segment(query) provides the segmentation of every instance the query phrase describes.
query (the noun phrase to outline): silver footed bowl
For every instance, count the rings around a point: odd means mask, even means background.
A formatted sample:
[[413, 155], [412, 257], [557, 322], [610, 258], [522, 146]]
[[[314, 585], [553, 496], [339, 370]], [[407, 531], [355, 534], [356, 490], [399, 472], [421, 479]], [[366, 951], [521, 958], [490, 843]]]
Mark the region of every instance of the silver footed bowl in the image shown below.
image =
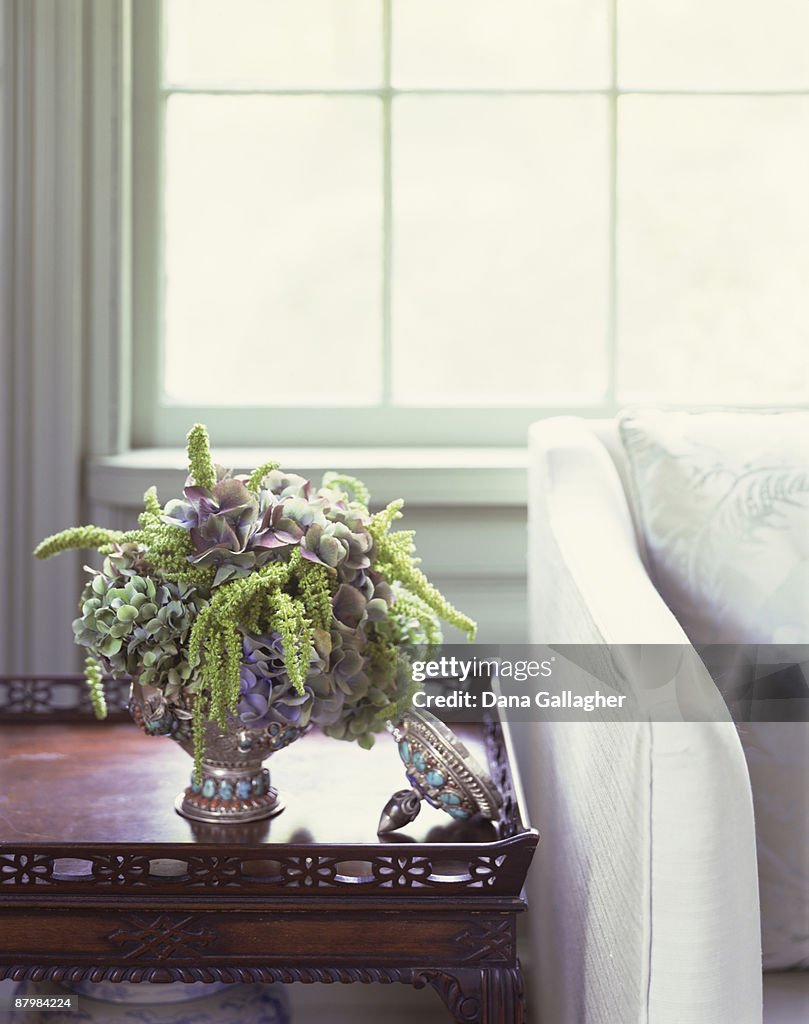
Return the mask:
[[[249, 728], [233, 715], [228, 728], [223, 730], [214, 722], [207, 722], [205, 729], [205, 749], [200, 780], [196, 780], [192, 771], [190, 785], [175, 799], [175, 809], [183, 816], [196, 821], [215, 823], [249, 822], [275, 815], [283, 809], [277, 791], [271, 784], [269, 770], [262, 765], [270, 755], [298, 739], [307, 729], [274, 721], [263, 728]], [[129, 710], [136, 724], [149, 736], [170, 736], [193, 758], [193, 747], [190, 711], [181, 704], [169, 702], [159, 689], [141, 684], [136, 679], [130, 689]]]

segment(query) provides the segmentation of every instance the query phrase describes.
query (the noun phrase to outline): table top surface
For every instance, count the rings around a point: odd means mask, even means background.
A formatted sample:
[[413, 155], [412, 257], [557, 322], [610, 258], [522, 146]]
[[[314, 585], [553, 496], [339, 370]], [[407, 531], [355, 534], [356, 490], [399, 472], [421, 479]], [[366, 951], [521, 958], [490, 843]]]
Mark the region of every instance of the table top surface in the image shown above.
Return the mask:
[[[244, 845], [277, 844], [491, 843], [499, 838], [498, 826], [486, 821], [457, 822], [425, 803], [415, 822], [383, 839], [375, 833], [381, 810], [393, 792], [409, 786], [393, 740], [382, 734], [371, 751], [312, 732], [264, 762], [286, 808], [272, 820], [242, 825], [209, 826], [188, 821], [174, 812], [174, 798], [188, 783], [192, 760], [178, 745], [166, 737], [148, 737], [130, 724], [87, 723], [0, 724], [0, 846], [55, 843], [210, 844]], [[482, 766], [488, 764], [481, 726], [466, 726], [454, 729]]]

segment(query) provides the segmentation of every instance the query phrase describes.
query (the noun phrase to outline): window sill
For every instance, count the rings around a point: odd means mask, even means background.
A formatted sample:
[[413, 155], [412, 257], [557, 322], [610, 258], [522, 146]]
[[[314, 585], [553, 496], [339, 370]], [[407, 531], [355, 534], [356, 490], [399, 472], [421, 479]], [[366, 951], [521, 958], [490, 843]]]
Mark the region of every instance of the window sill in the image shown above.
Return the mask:
[[[273, 455], [285, 467], [317, 480], [325, 470], [334, 469], [360, 478], [368, 485], [375, 506], [400, 497], [410, 506], [525, 506], [527, 496], [526, 477], [528, 457], [526, 448], [288, 448], [279, 450]], [[186, 456], [182, 448], [143, 448], [112, 456], [93, 457], [87, 465], [87, 495], [91, 502], [120, 507], [140, 506], [144, 490], [154, 484], [162, 500], [180, 493], [185, 475]], [[268, 457], [267, 449], [245, 448], [220, 448], [215, 451], [218, 461], [240, 473], [249, 472]]]

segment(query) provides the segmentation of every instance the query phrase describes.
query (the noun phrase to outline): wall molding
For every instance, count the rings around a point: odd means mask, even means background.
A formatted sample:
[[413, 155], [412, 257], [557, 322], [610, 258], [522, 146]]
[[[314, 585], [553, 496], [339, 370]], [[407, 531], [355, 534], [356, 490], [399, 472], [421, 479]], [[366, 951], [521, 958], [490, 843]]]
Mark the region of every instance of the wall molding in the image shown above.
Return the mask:
[[[271, 457], [317, 480], [325, 470], [334, 469], [358, 476], [366, 482], [376, 503], [383, 504], [396, 497], [402, 497], [408, 506], [524, 507], [527, 499], [527, 448], [234, 448], [217, 446], [213, 437], [216, 460], [237, 472], [248, 472]], [[140, 448], [115, 455], [91, 457], [87, 464], [87, 485], [90, 499], [110, 505], [134, 505], [139, 503], [147, 486], [156, 485], [159, 493], [169, 496], [179, 493], [186, 475], [186, 454], [183, 448]]]
[[86, 171], [84, 180], [85, 198], [85, 288], [87, 296], [85, 378], [92, 401], [86, 403], [84, 452], [90, 456], [126, 451], [130, 443], [131, 422], [132, 246], [132, 20], [130, 0], [89, 0], [85, 4], [85, 137]]

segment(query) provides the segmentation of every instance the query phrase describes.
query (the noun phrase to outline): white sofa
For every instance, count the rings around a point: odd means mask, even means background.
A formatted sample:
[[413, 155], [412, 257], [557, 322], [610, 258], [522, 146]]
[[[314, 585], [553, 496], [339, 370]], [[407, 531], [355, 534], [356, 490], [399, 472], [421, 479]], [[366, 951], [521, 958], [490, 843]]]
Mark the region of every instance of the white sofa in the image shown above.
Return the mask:
[[[529, 881], [532, 979], [540, 1022], [550, 1024], [759, 1024], [792, 1024], [809, 1020], [809, 971], [762, 975], [755, 834], [750, 779], [735, 724], [729, 720], [700, 723], [550, 723], [514, 724], [529, 804], [541, 841]], [[557, 418], [534, 424], [530, 436], [529, 545], [529, 598], [532, 642], [566, 644], [688, 644], [685, 633], [655, 589], [646, 570], [629, 501], [625, 458], [615, 422]], [[716, 688], [697, 658], [705, 692]]]

